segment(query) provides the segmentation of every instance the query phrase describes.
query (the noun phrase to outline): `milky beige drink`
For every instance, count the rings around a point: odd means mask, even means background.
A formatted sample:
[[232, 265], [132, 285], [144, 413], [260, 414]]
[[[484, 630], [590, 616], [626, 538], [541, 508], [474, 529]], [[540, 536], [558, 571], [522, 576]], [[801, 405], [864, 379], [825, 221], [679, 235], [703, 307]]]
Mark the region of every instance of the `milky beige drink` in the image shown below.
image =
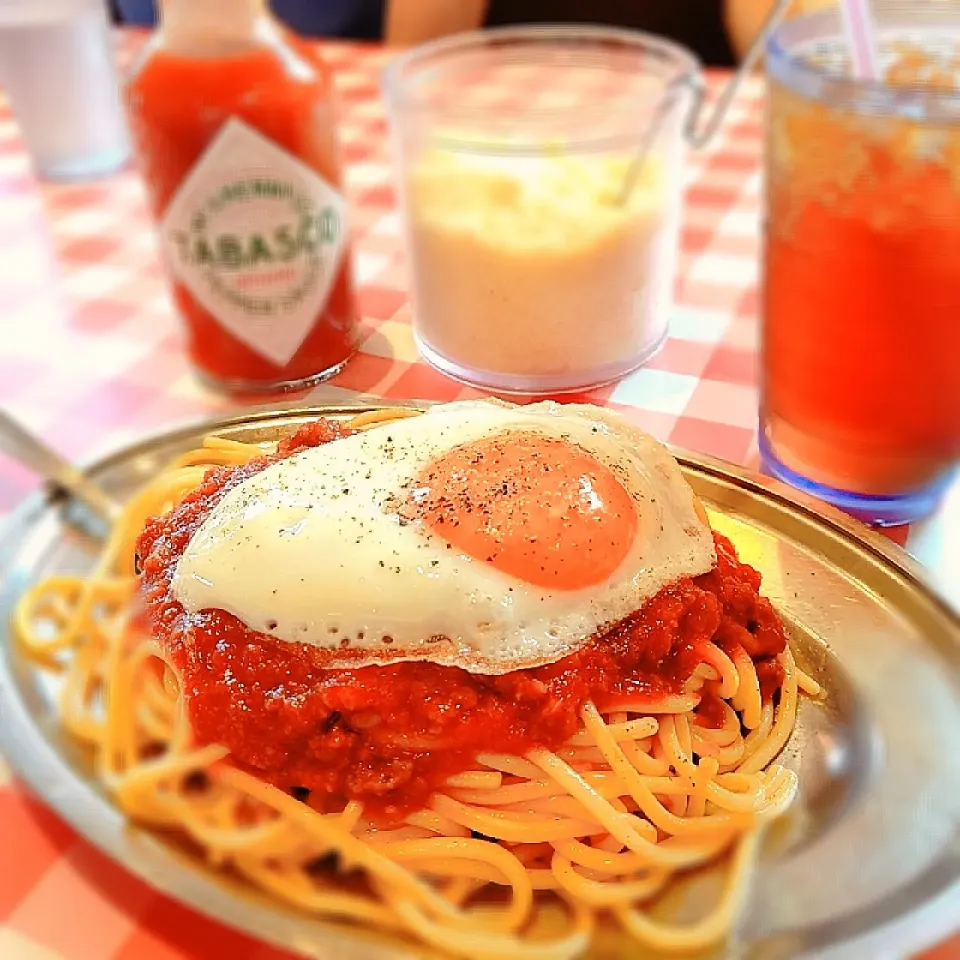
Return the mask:
[[672, 243], [664, 242], [667, 217], [657, 164], [652, 159], [625, 203], [620, 201], [627, 159], [546, 157], [518, 158], [463, 156], [445, 150], [427, 154], [411, 173], [407, 197], [418, 337], [424, 349], [441, 361], [495, 376], [557, 380], [557, 387], [574, 387], [609, 379], [638, 364], [660, 345], [665, 332], [670, 267], [662, 262], [672, 255]]
[[552, 26], [493, 30], [441, 40], [395, 58], [385, 74], [385, 94], [395, 140], [416, 338], [423, 357], [446, 374], [497, 392], [550, 393], [578, 391], [619, 378], [653, 355], [665, 338], [676, 260], [685, 148], [684, 131], [697, 64], [686, 51], [651, 36], [601, 28]]

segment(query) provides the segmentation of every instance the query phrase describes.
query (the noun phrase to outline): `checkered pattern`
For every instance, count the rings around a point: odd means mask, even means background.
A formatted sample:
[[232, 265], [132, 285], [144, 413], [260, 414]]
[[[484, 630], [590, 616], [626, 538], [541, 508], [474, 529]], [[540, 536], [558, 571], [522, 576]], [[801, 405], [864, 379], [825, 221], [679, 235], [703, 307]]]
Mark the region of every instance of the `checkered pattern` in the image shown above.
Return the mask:
[[[187, 367], [177, 323], [161, 273], [140, 182], [130, 169], [95, 185], [41, 185], [35, 180], [12, 114], [0, 99], [0, 271], [4, 332], [0, 341], [0, 404], [70, 457], [87, 457], [179, 420], [223, 412], [234, 404], [201, 388]], [[676, 303], [665, 348], [649, 365], [616, 385], [584, 395], [584, 399], [616, 407], [659, 438], [743, 464], [756, 465], [757, 310], [762, 84], [749, 82], [713, 144], [690, 161]], [[208, 921], [154, 893], [96, 852], [9, 779], [0, 762], [0, 957], [4, 960], [216, 960], [278, 960], [282, 955]], [[451, 400], [479, 394], [447, 379], [418, 360], [411, 333], [404, 264], [378, 85], [385, 52], [352, 45], [331, 45], [324, 51], [337, 76], [344, 109], [341, 129], [356, 236], [354, 253], [364, 340], [360, 353], [334, 382], [317, 390], [310, 399], [345, 399], [362, 392], [382, 397]], [[911, 532], [909, 545], [951, 589], [960, 584], [960, 489], [939, 517]], [[0, 458], [0, 512], [8, 509], [37, 483], [25, 469]], [[141, 39], [133, 34], [121, 40], [121, 60], [127, 60]], [[960, 958], [960, 940], [926, 959]]]

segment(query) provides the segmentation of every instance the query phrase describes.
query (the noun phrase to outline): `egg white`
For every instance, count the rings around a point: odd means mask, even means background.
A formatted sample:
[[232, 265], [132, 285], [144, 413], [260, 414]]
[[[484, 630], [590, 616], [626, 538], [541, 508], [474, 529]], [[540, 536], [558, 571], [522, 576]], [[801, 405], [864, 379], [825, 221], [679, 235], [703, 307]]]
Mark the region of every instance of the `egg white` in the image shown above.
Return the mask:
[[[693, 494], [674, 459], [662, 445], [615, 414], [595, 407], [547, 402], [520, 407], [490, 400], [441, 405], [418, 417], [393, 422], [300, 453], [272, 465], [230, 490], [202, 523], [179, 560], [172, 584], [174, 595], [189, 614], [214, 607], [231, 613], [252, 629], [285, 641], [306, 643], [331, 651], [330, 665], [386, 664], [404, 659], [457, 665], [472, 672], [494, 674], [553, 661], [574, 651], [600, 629], [626, 617], [671, 582], [708, 571], [716, 561], [711, 531], [696, 513]], [[402, 519], [391, 507], [408, 483], [435, 457], [459, 444], [512, 431], [533, 432], [574, 443], [612, 469], [630, 495], [639, 518], [638, 533], [623, 563], [607, 581], [581, 591], [547, 590], [519, 580], [461, 552], [419, 522]]]

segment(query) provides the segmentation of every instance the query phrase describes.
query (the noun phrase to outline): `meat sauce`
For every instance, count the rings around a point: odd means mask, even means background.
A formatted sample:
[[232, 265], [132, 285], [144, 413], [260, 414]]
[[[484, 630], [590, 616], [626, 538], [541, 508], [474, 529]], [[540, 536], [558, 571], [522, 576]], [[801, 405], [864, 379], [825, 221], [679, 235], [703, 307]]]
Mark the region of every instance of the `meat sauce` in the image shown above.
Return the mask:
[[[785, 647], [784, 631], [770, 603], [759, 595], [760, 574], [737, 559], [731, 542], [715, 533], [719, 563], [710, 573], [675, 583], [644, 604], [636, 613], [597, 635], [576, 652], [554, 663], [495, 676], [476, 675], [455, 667], [419, 662], [352, 668], [329, 668], [329, 652], [303, 644], [283, 642], [251, 630], [223, 610], [206, 610], [189, 617], [171, 594], [171, 581], [178, 560], [195, 531], [226, 491], [278, 458], [345, 435], [345, 429], [334, 422], [317, 421], [280, 445], [277, 453], [237, 468], [211, 469], [202, 484], [169, 514], [149, 521], [138, 542], [144, 595], [154, 631], [180, 672], [190, 720], [198, 742], [225, 744], [235, 764], [287, 790], [310, 791], [314, 805], [335, 810], [350, 798], [364, 802], [366, 815], [387, 824], [422, 806], [450, 776], [474, 767], [478, 752], [522, 754], [537, 746], [555, 750], [578, 730], [580, 707], [590, 700], [600, 709], [628, 702], [635, 708], [679, 692], [713, 642], [732, 655], [741, 647], [754, 660], [764, 698], [771, 698], [784, 679], [776, 657]], [[698, 722], [716, 726], [724, 715], [719, 701], [707, 695]]]

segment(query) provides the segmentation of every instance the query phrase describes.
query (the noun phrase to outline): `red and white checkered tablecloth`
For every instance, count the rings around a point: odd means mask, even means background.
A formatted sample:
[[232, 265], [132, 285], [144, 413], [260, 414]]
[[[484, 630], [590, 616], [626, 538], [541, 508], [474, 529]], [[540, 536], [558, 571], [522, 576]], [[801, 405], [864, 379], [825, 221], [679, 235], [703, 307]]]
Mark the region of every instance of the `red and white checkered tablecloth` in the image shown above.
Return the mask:
[[[70, 457], [85, 458], [175, 422], [224, 411], [236, 404], [203, 390], [188, 368], [159, 263], [140, 182], [132, 169], [100, 182], [81, 185], [38, 184], [8, 106], [0, 98], [0, 404]], [[586, 395], [590, 401], [618, 407], [659, 439], [756, 467], [757, 365], [757, 281], [759, 238], [762, 81], [748, 82], [712, 146], [693, 157], [688, 172], [680, 270], [668, 342], [654, 361], [618, 384]], [[231, 932], [158, 895], [97, 852], [10, 779], [0, 760], [0, 959], [5, 960], [247, 960], [286, 956]], [[478, 395], [419, 362], [411, 333], [404, 264], [378, 77], [387, 55], [380, 49], [333, 43], [324, 50], [337, 75], [344, 112], [341, 126], [356, 235], [355, 262], [364, 340], [360, 353], [340, 376], [310, 397], [340, 399], [362, 392], [380, 397], [449, 400]], [[960, 486], [936, 517], [900, 537], [960, 603]], [[23, 467], [0, 457], [0, 515], [38, 483]], [[928, 955], [924, 960], [960, 959], [960, 939]], [[127, 59], [140, 38], [132, 34], [121, 41], [121, 59]]]

